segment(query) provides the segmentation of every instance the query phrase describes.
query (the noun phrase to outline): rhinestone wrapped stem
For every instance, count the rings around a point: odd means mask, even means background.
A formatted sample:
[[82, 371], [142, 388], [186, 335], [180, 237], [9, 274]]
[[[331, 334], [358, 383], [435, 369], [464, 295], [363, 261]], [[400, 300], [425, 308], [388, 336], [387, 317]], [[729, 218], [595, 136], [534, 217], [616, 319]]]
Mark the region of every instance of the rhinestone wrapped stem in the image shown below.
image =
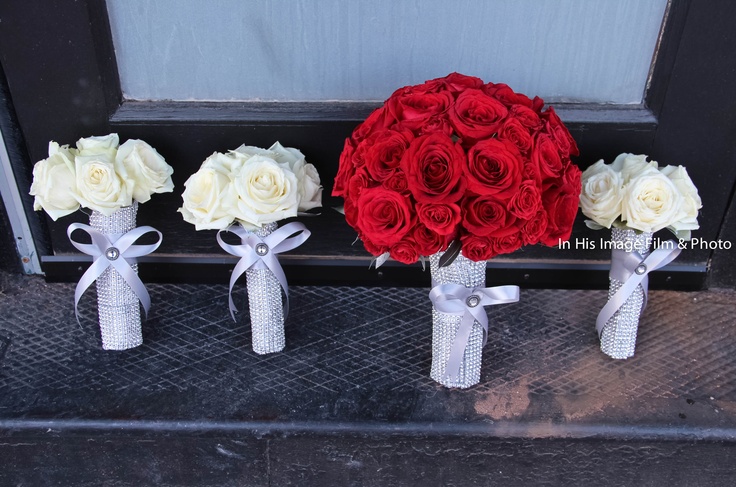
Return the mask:
[[[475, 322], [467, 344], [458, 376], [456, 381], [450, 380], [445, 377], [447, 364], [458, 329], [462, 320], [461, 316], [441, 312], [433, 307], [432, 312], [433, 325], [432, 338], [432, 360], [430, 376], [434, 380], [448, 387], [467, 388], [478, 383], [480, 379], [480, 375], [483, 339], [483, 330], [479, 322]], [[450, 283], [457, 284], [472, 288], [485, 286], [485, 276], [486, 262], [473, 262], [460, 254], [450, 265], [440, 268], [439, 261], [444, 252], [440, 252], [430, 256], [430, 268], [433, 286]]]
[[[258, 354], [265, 354], [282, 351], [285, 347], [284, 312], [281, 287], [278, 280], [269, 269], [248, 269], [246, 273], [246, 278], [252, 333], [252, 348]], [[268, 223], [252, 232], [260, 237], [265, 237], [278, 228], [278, 223]], [[255, 250], [260, 256], [269, 251], [265, 244], [259, 244]]]
[[[98, 307], [98, 312], [102, 343], [102, 348], [106, 350], [125, 350], [139, 346], [143, 343], [139, 301], [135, 293], [119, 273], [112, 267], [108, 267], [96, 280]], [[131, 206], [121, 208], [108, 217], [94, 210], [90, 218], [90, 226], [109, 237], [113, 242], [123, 234], [136, 227], [137, 201]], [[115, 259], [119, 257], [119, 251], [114, 246], [106, 250], [105, 254], [108, 259]], [[132, 268], [137, 274], [138, 268], [137, 264], [131, 264]]]
[[[640, 284], [625, 302], [623, 306], [608, 320], [601, 334], [601, 350], [612, 358], [619, 359], [626, 359], [634, 355], [640, 315], [644, 300], [644, 290]], [[632, 249], [639, 252], [645, 258], [650, 252], [649, 246], [652, 238], [652, 233], [642, 233], [638, 234], [633, 230], [612, 228], [612, 238], [613, 248]], [[609, 286], [608, 299], [610, 300], [623, 284], [622, 282], [609, 277]]]

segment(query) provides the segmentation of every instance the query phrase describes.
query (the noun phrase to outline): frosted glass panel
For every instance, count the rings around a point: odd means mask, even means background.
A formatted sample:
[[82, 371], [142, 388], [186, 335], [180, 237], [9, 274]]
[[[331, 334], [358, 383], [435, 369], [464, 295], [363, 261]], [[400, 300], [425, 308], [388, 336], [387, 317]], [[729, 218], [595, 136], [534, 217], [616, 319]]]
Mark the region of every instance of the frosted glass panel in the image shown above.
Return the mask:
[[221, 100], [384, 100], [397, 88], [456, 71], [511, 85], [514, 89], [549, 100], [631, 104], [641, 103], [667, 0], [209, 0], [107, 0], [123, 93], [127, 99]]

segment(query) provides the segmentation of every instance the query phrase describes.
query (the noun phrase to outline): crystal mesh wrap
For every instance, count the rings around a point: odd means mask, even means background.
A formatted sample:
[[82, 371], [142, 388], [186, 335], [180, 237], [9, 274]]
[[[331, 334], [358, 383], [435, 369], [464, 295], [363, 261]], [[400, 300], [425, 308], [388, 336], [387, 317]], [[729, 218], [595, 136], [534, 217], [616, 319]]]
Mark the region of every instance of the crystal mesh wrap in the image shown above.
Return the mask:
[[[601, 350], [608, 355], [616, 359], [626, 359], [634, 355], [640, 315], [644, 300], [644, 290], [640, 284], [625, 302], [623, 306], [608, 320], [601, 334]], [[612, 238], [613, 248], [633, 249], [645, 257], [649, 254], [649, 245], [653, 233], [642, 233], [638, 234], [633, 230], [612, 228]], [[609, 300], [624, 283], [615, 279], [609, 278], [610, 285], [608, 295]]]
[[[269, 269], [248, 269], [246, 273], [246, 277], [252, 333], [252, 348], [258, 354], [264, 354], [276, 352], [283, 350], [285, 346], [284, 315], [281, 286], [278, 280]], [[265, 237], [277, 229], [277, 223], [268, 223], [252, 232], [259, 236]]]
[[[462, 320], [461, 316], [439, 312], [433, 306], [432, 359], [430, 376], [434, 380], [448, 387], [467, 388], [478, 383], [480, 379], [481, 358], [483, 342], [483, 330], [481, 325], [475, 320], [465, 351], [459, 373], [456, 381], [444, 378], [447, 364], [455, 337]], [[431, 286], [450, 283], [457, 284], [472, 288], [485, 286], [485, 277], [486, 261], [474, 262], [460, 254], [450, 265], [440, 268], [439, 261], [444, 252], [439, 252], [430, 256], [430, 269], [433, 282]]]
[[[141, 345], [143, 341], [142, 336], [140, 310], [138, 298], [134, 292], [117, 271], [112, 267], [108, 267], [96, 280], [99, 320], [102, 342], [102, 348], [106, 350], [125, 350]], [[137, 202], [132, 205], [118, 210], [108, 217], [95, 210], [90, 217], [90, 226], [109, 237], [112, 242], [136, 226]], [[137, 273], [138, 269], [137, 264], [131, 264], [132, 269]]]

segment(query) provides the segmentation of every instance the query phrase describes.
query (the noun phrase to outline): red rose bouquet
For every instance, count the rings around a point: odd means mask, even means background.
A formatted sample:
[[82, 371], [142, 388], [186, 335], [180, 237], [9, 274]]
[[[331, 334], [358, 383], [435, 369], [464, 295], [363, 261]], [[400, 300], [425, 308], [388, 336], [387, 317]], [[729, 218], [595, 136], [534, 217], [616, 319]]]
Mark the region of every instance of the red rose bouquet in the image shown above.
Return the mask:
[[503, 84], [485, 83], [479, 78], [454, 73], [447, 76], [397, 90], [357, 128], [345, 142], [332, 195], [343, 197], [346, 220], [357, 231], [367, 250], [375, 256], [387, 254], [405, 264], [447, 249], [453, 241], [471, 261], [485, 261], [497, 255], [513, 252], [523, 245], [541, 243], [550, 247], [568, 239], [577, 210], [581, 185], [580, 171], [569, 158], [578, 153], [577, 145], [551, 106], [543, 110], [544, 102], [538, 97], [531, 99]]
[[345, 143], [332, 195], [343, 197], [346, 220], [356, 230], [366, 249], [378, 257], [377, 266], [389, 256], [405, 264], [429, 256], [433, 287], [429, 296], [433, 304], [432, 361], [430, 376], [447, 387], [469, 387], [479, 382], [482, 349], [487, 337], [488, 319], [483, 307], [519, 301], [519, 286], [485, 287], [486, 260], [498, 255], [512, 252], [524, 245], [541, 243], [552, 247], [569, 238], [577, 210], [581, 184], [581, 173], [569, 158], [579, 153], [574, 141], [552, 107], [543, 110], [544, 102], [539, 98], [530, 99], [502, 84], [485, 83], [480, 79], [455, 73], [417, 85], [401, 88], [359, 125]]

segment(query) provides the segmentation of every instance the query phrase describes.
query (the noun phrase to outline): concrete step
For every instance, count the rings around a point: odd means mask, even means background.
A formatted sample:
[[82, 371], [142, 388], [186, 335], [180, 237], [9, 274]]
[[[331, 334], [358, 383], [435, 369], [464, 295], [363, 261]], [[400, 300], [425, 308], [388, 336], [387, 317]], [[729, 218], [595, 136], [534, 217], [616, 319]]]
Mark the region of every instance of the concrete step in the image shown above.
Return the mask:
[[[73, 305], [74, 283], [47, 283], [40, 278], [1, 274], [0, 285], [0, 485], [592, 485], [731, 485], [736, 475], [736, 331], [736, 290], [714, 290], [697, 292], [653, 291], [640, 325], [636, 356], [616, 362], [600, 352], [594, 327], [595, 316], [607, 298], [605, 290], [522, 290], [520, 303], [489, 308], [490, 334], [484, 353], [480, 384], [467, 390], [446, 389], [429, 378], [431, 355], [431, 311], [427, 288], [292, 287], [285, 351], [261, 356], [251, 350], [248, 312], [229, 318], [226, 285], [148, 284], [154, 306], [144, 326], [144, 345], [125, 352], [101, 351], [93, 289], [81, 299], [81, 327], [75, 320]], [[247, 309], [245, 286], [238, 283], [235, 299], [240, 309]]]

